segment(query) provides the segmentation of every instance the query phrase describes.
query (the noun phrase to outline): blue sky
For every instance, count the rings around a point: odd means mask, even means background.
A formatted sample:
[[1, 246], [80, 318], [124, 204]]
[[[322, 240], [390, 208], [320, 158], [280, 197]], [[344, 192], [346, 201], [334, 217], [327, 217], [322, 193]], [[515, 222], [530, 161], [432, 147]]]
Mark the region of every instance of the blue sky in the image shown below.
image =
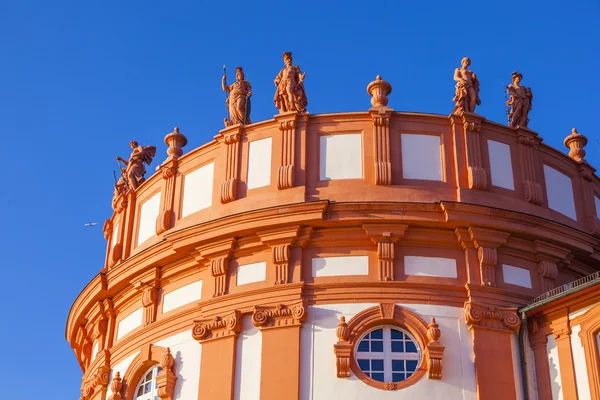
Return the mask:
[[[253, 88], [252, 121], [259, 121], [273, 117], [273, 80], [282, 66], [281, 53], [292, 50], [295, 62], [307, 73], [305, 82], [311, 114], [366, 110], [370, 105], [365, 86], [379, 74], [394, 86], [389, 105], [397, 110], [450, 114], [454, 89], [453, 72], [463, 56], [469, 56], [480, 81], [482, 105], [476, 111], [493, 121], [506, 122], [503, 89], [514, 69], [524, 73], [522, 84], [533, 88], [534, 98], [530, 124], [549, 144], [564, 151], [563, 140], [574, 126], [589, 138], [587, 161], [600, 166], [597, 117], [600, 106], [599, 1], [413, 1], [345, 2], [307, 1], [213, 2], [189, 1], [56, 1], [6, 0], [0, 2], [0, 113], [2, 176], [0, 199], [3, 226], [0, 235], [0, 272], [4, 281], [0, 296], [3, 308], [0, 337], [3, 344], [1, 372], [4, 398], [32, 399], [40, 397], [60, 400], [78, 398], [81, 371], [63, 335], [67, 313], [78, 293], [103, 266], [105, 243], [100, 225], [109, 215], [116, 155], [127, 157], [129, 139], [158, 146], [154, 165], [166, 156], [163, 137], [177, 125], [189, 140], [188, 150], [209, 141], [221, 128], [226, 111], [220, 84], [223, 63], [227, 65], [233, 80], [235, 66], [242, 65]], [[82, 227], [88, 221], [101, 222], [94, 228]]]

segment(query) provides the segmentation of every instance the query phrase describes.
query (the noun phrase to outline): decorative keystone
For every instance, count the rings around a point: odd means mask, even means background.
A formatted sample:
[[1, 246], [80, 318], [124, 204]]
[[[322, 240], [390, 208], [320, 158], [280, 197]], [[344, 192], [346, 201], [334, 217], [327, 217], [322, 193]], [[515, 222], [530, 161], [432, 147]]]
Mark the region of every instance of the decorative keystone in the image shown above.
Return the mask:
[[570, 157], [579, 162], [583, 161], [586, 154], [584, 147], [588, 141], [587, 137], [582, 134], [578, 133], [576, 128], [573, 128], [571, 134], [564, 139], [564, 145], [570, 149], [569, 154]]
[[392, 88], [391, 84], [383, 80], [381, 76], [377, 74], [376, 80], [372, 82], [368, 85], [367, 90], [368, 94], [372, 96], [371, 103], [373, 107], [386, 107], [388, 103], [388, 99], [387, 96], [392, 92]]

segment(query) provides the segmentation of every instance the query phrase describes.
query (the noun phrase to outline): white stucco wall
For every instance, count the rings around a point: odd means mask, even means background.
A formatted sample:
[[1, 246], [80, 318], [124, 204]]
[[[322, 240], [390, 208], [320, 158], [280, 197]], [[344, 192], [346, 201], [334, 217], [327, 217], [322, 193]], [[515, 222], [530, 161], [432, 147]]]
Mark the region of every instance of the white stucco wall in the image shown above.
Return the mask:
[[573, 363], [575, 371], [576, 384], [579, 400], [591, 399], [587, 367], [583, 345], [579, 334], [581, 330], [581, 325], [571, 327], [571, 348], [573, 359]]
[[545, 164], [544, 167], [544, 173], [549, 207], [554, 210], [559, 212], [575, 220], [577, 220], [573, 191], [572, 181], [570, 177]]
[[251, 316], [244, 316], [242, 323], [242, 331], [237, 338], [236, 355], [234, 400], [260, 400], [261, 365], [262, 355], [262, 335], [259, 329], [253, 325]]
[[128, 333], [142, 325], [143, 319], [143, 308], [139, 308], [124, 318], [118, 323], [117, 332], [117, 341], [123, 337]]
[[248, 173], [247, 188], [251, 189], [270, 185], [271, 173], [272, 137], [254, 141], [249, 143]]
[[99, 349], [99, 342], [97, 339], [94, 343], [94, 345], [92, 350], [92, 354], [91, 356], [93, 361], [95, 359], [98, 353]]
[[117, 243], [117, 241], [119, 233], [119, 224], [118, 222], [114, 225], [111, 240], [111, 247], [114, 247]]
[[236, 282], [237, 286], [266, 280], [266, 262], [259, 262], [257, 263], [247, 264], [238, 266], [236, 276]]
[[512, 190], [514, 190], [514, 182], [511, 158], [510, 150], [510, 146], [506, 144], [490, 140], [487, 139], [491, 174], [491, 181], [492, 185]]
[[578, 310], [571, 312], [568, 316], [569, 320], [571, 320], [579, 316], [584, 314], [596, 305], [599, 303], [595, 303], [588, 306], [582, 308]]
[[175, 372], [177, 376], [175, 391], [175, 400], [184, 400], [197, 399], [198, 393], [198, 387], [200, 372], [202, 345], [192, 338], [191, 329], [169, 337], [155, 343], [155, 345], [170, 349], [175, 361]]
[[532, 289], [531, 277], [530, 270], [526, 269], [504, 264], [502, 264], [503, 278], [504, 282], [510, 284], [511, 284]]
[[401, 134], [402, 166], [403, 178], [408, 179], [437, 180], [442, 181], [441, 146], [440, 137], [435, 135], [409, 134]]
[[137, 245], [139, 245], [148, 239], [156, 235], [156, 223], [160, 210], [160, 206], [161, 192], [158, 192], [143, 203], [140, 208], [139, 225]]
[[[137, 351], [113, 366], [111, 370], [109, 382], [113, 382], [111, 381], [118, 371], [122, 379], [123, 378], [129, 366], [133, 360], [139, 353], [139, 351]], [[109, 383], [108, 387], [107, 398], [109, 398], [113, 393], [111, 389], [111, 385]]]
[[162, 312], [166, 313], [177, 308], [195, 301], [199, 301], [201, 299], [202, 287], [202, 281], [200, 280], [189, 284], [165, 294], [163, 298]]
[[439, 380], [431, 380], [424, 376], [413, 385], [398, 391], [386, 391], [373, 388], [365, 384], [353, 375], [349, 378], [336, 378], [336, 361], [332, 346], [337, 342], [336, 330], [340, 315], [345, 315], [347, 321], [357, 313], [376, 304], [331, 304], [327, 305], [309, 307], [306, 320], [301, 331], [301, 379], [300, 400], [326, 400], [339, 399], [350, 400], [367, 399], [371, 400], [390, 399], [442, 399], [446, 400], [463, 399], [475, 399], [476, 391], [471, 336], [464, 321], [462, 308], [454, 307], [410, 304], [401, 306], [419, 314], [427, 322], [433, 315], [441, 329], [442, 335], [440, 341], [445, 347], [443, 366], [443, 378]]
[[362, 178], [362, 141], [361, 134], [340, 134], [338, 135], [326, 135], [320, 136], [320, 180]]
[[548, 359], [549, 365], [550, 379], [552, 395], [552, 400], [562, 400], [564, 399], [562, 390], [562, 386], [560, 372], [560, 368], [557, 345], [555, 339], [553, 335], [547, 335], [547, 344], [546, 348]]
[[183, 189], [182, 212], [182, 218], [203, 209], [210, 207], [212, 203], [214, 172], [214, 163], [210, 163], [183, 176]]
[[334, 276], [357, 275], [368, 275], [368, 256], [343, 256], [341, 257], [321, 257], [312, 259], [312, 277]]
[[428, 276], [450, 278], [457, 278], [457, 271], [456, 260], [452, 259], [433, 257], [411, 256], [405, 256], [404, 261], [405, 275]]

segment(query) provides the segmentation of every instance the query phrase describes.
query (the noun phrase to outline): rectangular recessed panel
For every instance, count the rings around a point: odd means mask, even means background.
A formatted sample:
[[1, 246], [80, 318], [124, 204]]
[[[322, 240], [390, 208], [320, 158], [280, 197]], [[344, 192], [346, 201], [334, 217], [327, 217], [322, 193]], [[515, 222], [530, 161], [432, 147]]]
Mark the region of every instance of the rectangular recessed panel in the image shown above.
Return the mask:
[[156, 223], [160, 210], [160, 205], [161, 193], [158, 192], [143, 203], [140, 208], [139, 225], [137, 245], [139, 245], [150, 238], [156, 235]]
[[312, 277], [336, 276], [357, 275], [368, 275], [369, 265], [368, 256], [345, 256], [341, 257], [332, 257], [312, 258]]
[[248, 173], [247, 188], [251, 189], [270, 185], [271, 171], [272, 138], [266, 138], [259, 140], [253, 141], [249, 143]]
[[599, 198], [596, 196], [594, 196], [595, 206], [596, 210], [596, 214], [597, 218], [600, 218], [600, 198]]
[[183, 218], [198, 211], [210, 207], [212, 204], [213, 188], [214, 163], [210, 163], [185, 175], [183, 179], [183, 193], [182, 218]]
[[440, 137], [435, 135], [409, 134], [401, 134], [402, 161], [403, 177], [407, 179], [433, 180], [442, 181], [441, 144]]
[[123, 337], [128, 333], [132, 331], [138, 327], [142, 325], [143, 308], [139, 308], [120, 321], [118, 325], [117, 332], [117, 340]]
[[411, 256], [405, 256], [404, 261], [405, 275], [426, 276], [448, 278], [457, 278], [457, 268], [455, 259], [433, 257]]
[[119, 223], [117, 222], [114, 226], [113, 228], [111, 242], [111, 247], [113, 247], [117, 244], [118, 240], [119, 230]]
[[532, 289], [531, 277], [530, 270], [526, 269], [503, 264], [502, 267], [503, 275], [503, 279], [505, 283], [511, 284], [519, 286], [528, 288]]
[[572, 181], [570, 177], [547, 165], [544, 165], [544, 172], [548, 201], [548, 206], [552, 209], [561, 213], [575, 220], [577, 219], [573, 192]]
[[261, 375], [262, 343], [262, 334], [260, 330], [252, 324], [252, 316], [245, 316], [242, 320], [242, 329], [237, 338], [235, 365], [235, 389], [234, 400], [260, 400]]
[[514, 190], [514, 182], [511, 157], [510, 146], [506, 144], [490, 140], [487, 140], [491, 174], [491, 179], [492, 185], [512, 190]]
[[340, 134], [338, 135], [328, 135], [320, 136], [320, 180], [349, 179], [363, 178], [362, 165], [362, 141], [361, 134]]
[[201, 299], [202, 285], [202, 280], [194, 282], [165, 294], [163, 298], [163, 307], [162, 312], [166, 313], [177, 308]]
[[237, 271], [237, 280], [236, 282], [237, 286], [266, 280], [266, 262], [261, 262], [257, 263], [249, 264], [238, 266]]

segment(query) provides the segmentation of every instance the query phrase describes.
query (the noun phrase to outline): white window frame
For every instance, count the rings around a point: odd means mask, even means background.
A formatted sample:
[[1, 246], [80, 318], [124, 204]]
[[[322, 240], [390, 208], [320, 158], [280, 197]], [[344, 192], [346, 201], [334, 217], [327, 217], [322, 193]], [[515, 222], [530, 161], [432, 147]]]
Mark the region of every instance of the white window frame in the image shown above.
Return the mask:
[[[158, 396], [158, 390], [156, 378], [163, 371], [160, 365], [156, 364], [146, 371], [143, 375], [135, 390], [134, 399], [137, 400], [155, 400]], [[149, 372], [152, 372], [151, 381], [152, 382], [150, 391], [141, 395], [138, 395], [138, 392], [141, 386], [147, 384], [146, 376], [147, 376]]]
[[[418, 343], [415, 339], [412, 334], [405, 330], [396, 326], [385, 325], [375, 327], [364, 333], [356, 343], [355, 358], [358, 365], [358, 359], [379, 360], [384, 360], [384, 382], [394, 382], [392, 379], [392, 360], [417, 360], [417, 368], [411, 374], [412, 377], [417, 371], [422, 358], [422, 351]], [[360, 344], [368, 334], [379, 329], [383, 329], [383, 352], [359, 352], [358, 349]], [[392, 346], [391, 329], [401, 332], [415, 344], [418, 353], [396, 352], [391, 352]], [[393, 341], [400, 341], [397, 338]], [[404, 338], [403, 343], [407, 342]], [[407, 376], [404, 380], [409, 379]], [[405, 374], [409, 371], [405, 370]], [[362, 370], [359, 365], [359, 369]]]

